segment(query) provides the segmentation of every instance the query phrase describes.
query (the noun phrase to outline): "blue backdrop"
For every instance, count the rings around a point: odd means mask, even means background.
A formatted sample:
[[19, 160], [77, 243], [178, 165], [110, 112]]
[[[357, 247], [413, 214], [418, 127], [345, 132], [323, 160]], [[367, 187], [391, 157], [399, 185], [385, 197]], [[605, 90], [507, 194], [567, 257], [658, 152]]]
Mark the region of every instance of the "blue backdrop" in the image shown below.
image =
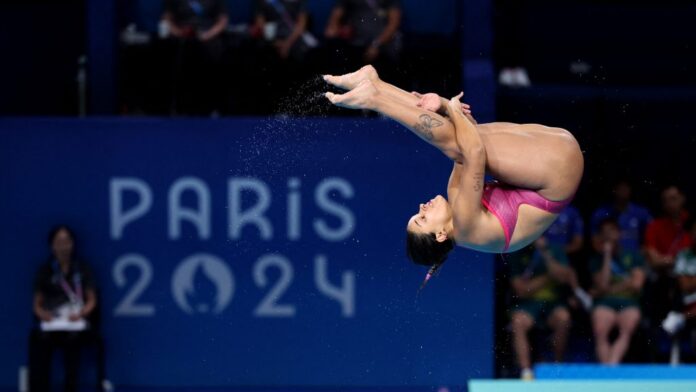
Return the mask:
[[26, 363], [26, 341], [31, 324], [31, 284], [36, 267], [47, 257], [46, 234], [51, 225], [63, 222], [75, 227], [80, 255], [92, 265], [99, 283], [109, 378], [121, 385], [163, 386], [308, 385], [387, 386], [464, 385], [470, 377], [492, 377], [493, 257], [458, 249], [436, 279], [417, 297], [425, 269], [411, 264], [404, 255], [404, 225], [419, 203], [445, 191], [451, 163], [398, 125], [385, 120], [290, 120], [286, 119], [196, 120], [118, 119], [1, 119], [0, 128], [0, 232], [0, 257], [6, 270], [0, 290], [3, 300], [0, 327], [0, 386], [15, 386], [18, 367]]

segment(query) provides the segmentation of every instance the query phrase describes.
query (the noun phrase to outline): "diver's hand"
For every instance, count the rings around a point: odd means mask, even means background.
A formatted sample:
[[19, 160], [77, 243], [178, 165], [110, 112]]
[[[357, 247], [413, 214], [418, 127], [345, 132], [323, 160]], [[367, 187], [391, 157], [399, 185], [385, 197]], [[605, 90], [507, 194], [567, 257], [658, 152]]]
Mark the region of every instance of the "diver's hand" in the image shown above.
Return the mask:
[[[410, 93], [419, 99], [419, 101], [416, 106], [432, 112], [439, 112], [446, 109], [446, 107], [448, 100], [434, 93], [430, 93], [422, 94], [415, 91]], [[467, 115], [471, 115], [471, 109], [470, 105], [466, 103], [462, 103], [461, 106], [462, 112]]]
[[466, 103], [462, 103], [461, 105], [463, 113], [466, 115], [471, 115], [472, 112], [471, 109], [470, 105]]
[[460, 103], [460, 99], [463, 95], [463, 92], [459, 92], [461, 93], [456, 96], [451, 98], [448, 102], [447, 107], [447, 111], [450, 116], [455, 115], [459, 115], [463, 116], [464, 115], [461, 102]]
[[[448, 101], [446, 105], [447, 111], [448, 116], [451, 117], [456, 115], [460, 115], [466, 118], [470, 122], [475, 125], [478, 124], [474, 117], [473, 117], [470, 105], [460, 102], [459, 100], [463, 95], [463, 92], [462, 92]], [[450, 111], [450, 105], [454, 105], [452, 110]]]

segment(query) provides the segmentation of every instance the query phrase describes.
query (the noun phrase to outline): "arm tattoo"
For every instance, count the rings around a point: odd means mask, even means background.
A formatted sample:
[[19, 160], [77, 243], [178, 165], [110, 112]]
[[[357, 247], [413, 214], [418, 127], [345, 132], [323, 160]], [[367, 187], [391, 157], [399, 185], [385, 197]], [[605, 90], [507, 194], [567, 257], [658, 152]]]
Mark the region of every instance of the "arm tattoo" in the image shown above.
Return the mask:
[[474, 190], [478, 192], [482, 189], [484, 177], [484, 173], [480, 172], [474, 174]]
[[443, 125], [443, 122], [436, 118], [432, 117], [427, 114], [423, 114], [419, 116], [420, 122], [413, 125], [414, 130], [424, 136], [428, 140], [432, 140], [433, 138], [432, 128], [436, 128]]

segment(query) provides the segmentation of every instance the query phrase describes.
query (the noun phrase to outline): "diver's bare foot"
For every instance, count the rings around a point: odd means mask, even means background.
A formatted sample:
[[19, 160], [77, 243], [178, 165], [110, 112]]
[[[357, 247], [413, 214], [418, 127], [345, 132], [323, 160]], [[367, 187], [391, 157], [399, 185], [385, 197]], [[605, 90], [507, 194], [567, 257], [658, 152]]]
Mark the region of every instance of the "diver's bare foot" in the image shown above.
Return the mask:
[[374, 110], [375, 106], [375, 98], [379, 92], [371, 80], [363, 80], [352, 90], [343, 94], [335, 94], [331, 92], [324, 93], [325, 95], [334, 105], [350, 109], [363, 109]]
[[336, 76], [332, 75], [324, 75], [323, 77], [326, 82], [340, 88], [347, 90], [352, 90], [358, 86], [363, 80], [369, 80], [376, 83], [379, 79], [376, 69], [371, 65], [365, 65], [357, 71], [350, 73]]

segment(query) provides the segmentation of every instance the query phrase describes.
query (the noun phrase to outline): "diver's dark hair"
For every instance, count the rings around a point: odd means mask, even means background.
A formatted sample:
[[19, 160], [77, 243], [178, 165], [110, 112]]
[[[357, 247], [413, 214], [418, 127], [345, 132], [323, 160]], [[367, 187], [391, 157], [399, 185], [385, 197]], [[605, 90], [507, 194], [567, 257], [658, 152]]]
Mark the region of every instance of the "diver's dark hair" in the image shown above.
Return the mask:
[[428, 272], [421, 288], [425, 285], [430, 278], [436, 273], [446, 260], [450, 251], [454, 248], [455, 242], [449, 238], [442, 242], [438, 242], [434, 233], [423, 234], [419, 233], [414, 233], [407, 230], [406, 245], [406, 251], [407, 255], [414, 263], [431, 267]]

